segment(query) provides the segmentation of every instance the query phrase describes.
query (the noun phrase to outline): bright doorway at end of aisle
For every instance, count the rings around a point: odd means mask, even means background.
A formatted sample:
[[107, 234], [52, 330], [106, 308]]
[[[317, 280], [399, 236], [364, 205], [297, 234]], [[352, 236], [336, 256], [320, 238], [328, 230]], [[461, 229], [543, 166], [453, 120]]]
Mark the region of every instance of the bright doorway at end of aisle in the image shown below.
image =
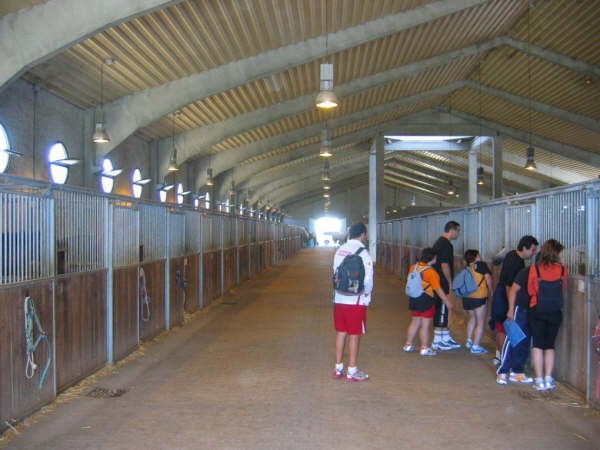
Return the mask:
[[317, 219], [310, 219], [310, 232], [316, 236], [317, 245], [319, 246], [332, 247], [337, 245], [346, 230], [346, 218], [342, 219], [329, 216], [325, 216]]

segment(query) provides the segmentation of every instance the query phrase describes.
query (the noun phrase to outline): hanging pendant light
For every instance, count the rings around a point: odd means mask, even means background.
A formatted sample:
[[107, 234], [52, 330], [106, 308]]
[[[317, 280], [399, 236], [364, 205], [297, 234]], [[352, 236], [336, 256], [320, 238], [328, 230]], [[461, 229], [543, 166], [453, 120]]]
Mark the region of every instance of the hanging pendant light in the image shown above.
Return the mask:
[[328, 184], [324, 184], [323, 187], [324, 190], [330, 190], [331, 188]]
[[214, 184], [213, 173], [212, 168], [208, 168], [207, 171], [207, 178], [206, 185], [209, 186], [214, 186]]
[[416, 206], [416, 196], [413, 194], [411, 198], [410, 205], [412, 207]]
[[327, 160], [325, 160], [322, 174], [321, 179], [323, 181], [327, 181], [325, 182], [332, 180], [330, 179], [329, 170], [329, 161]]
[[448, 185], [448, 189], [447, 194], [450, 196], [452, 196], [456, 194], [456, 192], [454, 188], [452, 179], [449, 179]]
[[526, 162], [524, 168], [527, 170], [534, 171], [537, 169], [534, 157], [535, 152], [534, 148], [530, 146], [530, 147], [527, 148], [527, 157]]
[[485, 184], [484, 177], [484, 171], [483, 167], [480, 166], [477, 170], [477, 185], [479, 185], [481, 186]]
[[172, 126], [171, 143], [171, 150], [169, 162], [168, 167], [168, 172], [175, 172], [179, 170], [177, 163], [177, 152], [174, 141], [175, 127], [175, 117], [179, 116], [179, 112], [174, 112], [171, 117]]
[[94, 132], [92, 136], [92, 142], [97, 143], [106, 143], [110, 141], [110, 138], [106, 130], [104, 119], [103, 106], [103, 79], [104, 65], [111, 66], [114, 62], [113, 58], [108, 58], [101, 63], [100, 72], [100, 104], [98, 108], [95, 113], [95, 128]]
[[322, 131], [322, 140], [321, 145], [320, 152], [319, 156], [326, 158], [332, 157], [331, 148], [330, 130], [326, 128]]
[[[318, 108], [327, 110], [332, 109], [338, 106], [339, 100], [333, 89], [334, 72], [333, 65], [327, 62], [320, 65], [320, 91], [316, 99], [316, 105]], [[328, 3], [326, 0], [325, 5], [326, 51], [326, 61], [328, 61]]]

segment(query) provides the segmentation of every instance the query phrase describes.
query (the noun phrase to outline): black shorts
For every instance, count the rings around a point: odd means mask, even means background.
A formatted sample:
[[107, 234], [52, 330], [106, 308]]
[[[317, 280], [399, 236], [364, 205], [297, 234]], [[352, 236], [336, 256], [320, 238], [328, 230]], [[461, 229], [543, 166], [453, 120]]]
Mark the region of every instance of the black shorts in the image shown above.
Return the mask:
[[487, 298], [463, 298], [463, 309], [466, 311], [473, 310], [478, 308], [486, 304]]
[[549, 313], [536, 313], [534, 309], [530, 314], [530, 327], [533, 340], [533, 347], [545, 350], [554, 349], [556, 337], [558, 333], [562, 320], [562, 312], [560, 311]]
[[434, 304], [435, 308], [433, 322], [433, 326], [440, 328], [448, 328], [448, 310], [446, 306], [438, 295], [434, 293]]

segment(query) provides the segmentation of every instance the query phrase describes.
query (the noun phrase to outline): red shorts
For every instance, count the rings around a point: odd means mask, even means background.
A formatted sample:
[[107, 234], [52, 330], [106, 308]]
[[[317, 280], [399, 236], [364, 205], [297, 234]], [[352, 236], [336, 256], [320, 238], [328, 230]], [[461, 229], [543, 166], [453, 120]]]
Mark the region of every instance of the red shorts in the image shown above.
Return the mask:
[[432, 306], [429, 310], [422, 312], [411, 310], [411, 316], [414, 317], [421, 317], [429, 319], [434, 317], [435, 306]]
[[496, 321], [494, 324], [494, 328], [496, 332], [502, 333], [506, 334], [506, 331], [504, 327], [503, 323], [499, 322]]
[[334, 324], [337, 332], [345, 332], [351, 335], [360, 335], [366, 333], [366, 306], [356, 305], [336, 304], [334, 306]]

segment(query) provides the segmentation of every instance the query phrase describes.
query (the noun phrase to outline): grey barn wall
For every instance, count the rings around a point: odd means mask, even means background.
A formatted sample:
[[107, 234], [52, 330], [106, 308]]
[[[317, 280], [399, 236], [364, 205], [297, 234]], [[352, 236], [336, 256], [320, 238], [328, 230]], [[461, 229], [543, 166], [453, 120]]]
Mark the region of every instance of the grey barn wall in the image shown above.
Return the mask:
[[[38, 90], [37, 97], [35, 135], [34, 139], [34, 85], [18, 79], [11, 86], [0, 93], [0, 121], [5, 128], [13, 150], [24, 153], [24, 157], [11, 157], [5, 173], [40, 180], [51, 181], [47, 160], [48, 151], [51, 145], [60, 141], [65, 145], [69, 157], [81, 160], [80, 164], [70, 168], [67, 184], [74, 186], [84, 186], [84, 148], [91, 137], [85, 129], [86, 111], [70, 104], [42, 89]], [[109, 155], [115, 167], [123, 168], [123, 173], [116, 178], [113, 193], [131, 196], [131, 171], [135, 168], [140, 168], [144, 177], [152, 177], [152, 165], [151, 144], [133, 134], [120, 145]], [[153, 190], [148, 184], [143, 191], [143, 198], [153, 198]], [[94, 176], [88, 187], [100, 191], [98, 177]]]

